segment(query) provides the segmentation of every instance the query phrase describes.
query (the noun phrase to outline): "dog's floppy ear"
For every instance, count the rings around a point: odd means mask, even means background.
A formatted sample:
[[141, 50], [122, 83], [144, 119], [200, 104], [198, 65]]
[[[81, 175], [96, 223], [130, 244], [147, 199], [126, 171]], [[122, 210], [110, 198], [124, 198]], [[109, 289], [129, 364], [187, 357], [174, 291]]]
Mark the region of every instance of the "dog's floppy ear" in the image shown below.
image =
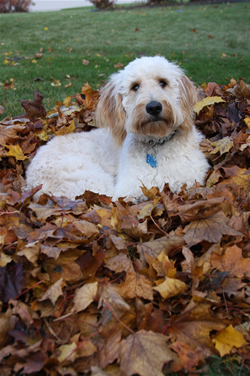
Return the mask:
[[108, 127], [112, 132], [113, 137], [118, 144], [121, 144], [124, 140], [127, 134], [124, 125], [125, 125], [126, 115], [125, 111], [122, 105], [122, 95], [117, 92], [117, 83], [119, 80], [119, 73], [115, 73], [117, 74], [112, 75], [110, 80], [107, 85], [105, 85], [101, 92], [100, 98], [97, 106], [96, 113], [96, 122], [98, 127]]
[[196, 88], [192, 81], [183, 74], [178, 81], [179, 81], [179, 87], [181, 95], [181, 102], [182, 110], [184, 117], [184, 122], [182, 126], [186, 132], [187, 132], [192, 129], [194, 118], [194, 110], [193, 108], [195, 104], [198, 100], [198, 96]]

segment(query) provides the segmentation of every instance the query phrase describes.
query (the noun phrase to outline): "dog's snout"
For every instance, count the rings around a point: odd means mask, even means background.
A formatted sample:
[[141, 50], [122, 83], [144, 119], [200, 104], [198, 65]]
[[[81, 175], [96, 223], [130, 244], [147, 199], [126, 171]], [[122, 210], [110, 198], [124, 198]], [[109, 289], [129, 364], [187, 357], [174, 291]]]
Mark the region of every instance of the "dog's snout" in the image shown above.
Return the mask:
[[149, 103], [146, 106], [146, 110], [148, 114], [155, 116], [159, 115], [162, 110], [162, 105], [161, 103], [156, 101], [153, 101]]

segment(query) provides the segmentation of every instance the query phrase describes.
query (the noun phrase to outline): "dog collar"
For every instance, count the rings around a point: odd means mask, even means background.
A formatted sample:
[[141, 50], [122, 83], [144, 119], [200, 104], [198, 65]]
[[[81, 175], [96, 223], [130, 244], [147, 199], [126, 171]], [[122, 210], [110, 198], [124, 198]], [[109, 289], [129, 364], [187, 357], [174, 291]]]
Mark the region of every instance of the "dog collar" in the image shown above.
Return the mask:
[[157, 159], [156, 152], [159, 145], [162, 145], [171, 140], [174, 136], [176, 132], [174, 130], [174, 132], [166, 137], [165, 137], [158, 139], [151, 139], [145, 142], [150, 145], [149, 146], [148, 152], [146, 156], [146, 163], [148, 163], [152, 168], [156, 168], [157, 166]]

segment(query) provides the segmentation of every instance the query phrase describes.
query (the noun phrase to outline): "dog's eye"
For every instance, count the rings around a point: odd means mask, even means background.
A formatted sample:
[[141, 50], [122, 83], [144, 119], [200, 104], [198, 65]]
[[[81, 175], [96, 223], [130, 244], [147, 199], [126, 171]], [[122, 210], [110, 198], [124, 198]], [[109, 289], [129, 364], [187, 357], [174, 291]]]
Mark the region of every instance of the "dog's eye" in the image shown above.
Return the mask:
[[167, 86], [167, 82], [165, 80], [161, 80], [160, 79], [159, 84], [162, 88], [165, 88]]
[[131, 89], [132, 90], [135, 92], [137, 92], [139, 88], [139, 83], [138, 85], [137, 83], [133, 85]]

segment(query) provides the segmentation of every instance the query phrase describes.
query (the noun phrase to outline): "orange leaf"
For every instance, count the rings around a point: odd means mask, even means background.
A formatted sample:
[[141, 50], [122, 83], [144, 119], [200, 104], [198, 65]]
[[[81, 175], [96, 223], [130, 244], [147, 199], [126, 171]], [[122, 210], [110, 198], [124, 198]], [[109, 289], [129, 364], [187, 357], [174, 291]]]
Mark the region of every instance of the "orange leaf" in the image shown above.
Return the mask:
[[228, 247], [226, 250], [224, 255], [218, 255], [215, 253], [212, 254], [211, 261], [212, 267], [218, 269], [221, 271], [225, 271], [229, 272], [231, 276], [235, 276], [239, 278], [243, 278], [245, 274], [245, 273], [249, 272], [250, 268], [250, 259], [248, 258], [243, 258], [242, 255], [242, 249], [241, 249], [236, 245], [231, 246], [233, 247]]

